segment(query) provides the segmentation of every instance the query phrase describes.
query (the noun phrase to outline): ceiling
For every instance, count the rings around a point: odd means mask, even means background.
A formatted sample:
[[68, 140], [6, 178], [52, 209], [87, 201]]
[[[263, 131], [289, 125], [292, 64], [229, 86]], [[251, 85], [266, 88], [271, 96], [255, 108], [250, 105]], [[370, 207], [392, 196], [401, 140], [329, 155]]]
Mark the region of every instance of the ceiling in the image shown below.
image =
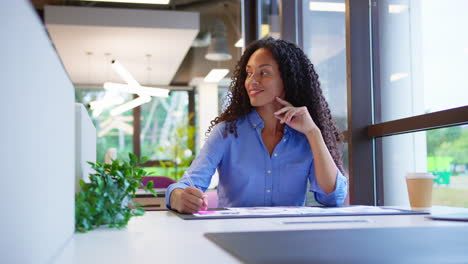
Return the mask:
[[78, 84], [101, 84], [107, 81], [119, 81], [118, 77], [110, 68], [112, 59], [116, 59], [129, 71], [140, 84], [151, 85], [169, 85], [197, 34], [199, 30], [199, 13], [189, 12], [167, 11], [85, 7], [67, 6], [47, 6], [45, 10], [45, 20], [48, 31], [73, 83]]
[[[204, 77], [212, 68], [227, 68], [233, 70], [242, 50], [233, 46], [240, 37], [240, 0], [215, 1], [171, 0], [170, 5], [151, 5], [52, 0], [32, 0], [34, 6], [43, 17], [52, 40], [72, 81], [76, 87], [87, 88], [101, 88], [104, 81], [123, 82], [111, 69], [110, 64], [111, 59], [118, 59], [141, 84], [150, 86], [187, 85], [194, 78]], [[198, 32], [209, 31], [212, 21], [217, 18], [222, 19], [226, 26], [229, 51], [233, 57], [230, 61], [222, 62], [207, 61], [204, 57], [207, 47], [190, 47]], [[54, 6], [44, 8], [45, 4]]]

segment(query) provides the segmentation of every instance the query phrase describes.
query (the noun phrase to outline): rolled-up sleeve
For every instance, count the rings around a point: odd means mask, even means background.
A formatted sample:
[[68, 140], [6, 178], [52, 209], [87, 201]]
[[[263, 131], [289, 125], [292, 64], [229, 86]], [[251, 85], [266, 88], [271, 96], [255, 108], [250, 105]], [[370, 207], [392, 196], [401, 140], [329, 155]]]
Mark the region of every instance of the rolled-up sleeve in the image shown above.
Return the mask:
[[332, 193], [328, 194], [324, 191], [322, 189], [317, 182], [315, 176], [314, 172], [311, 172], [314, 174], [311, 180], [311, 184], [310, 191], [314, 192], [315, 200], [321, 204], [328, 206], [341, 206], [345, 200], [348, 190], [348, 183], [347, 178], [343, 176], [341, 172], [338, 170], [336, 177], [335, 189]]
[[170, 196], [173, 190], [179, 188], [184, 189], [192, 184], [197, 188], [205, 192], [210, 183], [212, 175], [213, 175], [222, 159], [225, 145], [227, 140], [224, 139], [222, 134], [224, 129], [224, 121], [214, 127], [207, 140], [200, 151], [199, 155], [195, 158], [187, 171], [185, 172], [183, 177], [176, 183], [172, 184], [167, 188], [165, 196], [166, 207], [170, 209]]

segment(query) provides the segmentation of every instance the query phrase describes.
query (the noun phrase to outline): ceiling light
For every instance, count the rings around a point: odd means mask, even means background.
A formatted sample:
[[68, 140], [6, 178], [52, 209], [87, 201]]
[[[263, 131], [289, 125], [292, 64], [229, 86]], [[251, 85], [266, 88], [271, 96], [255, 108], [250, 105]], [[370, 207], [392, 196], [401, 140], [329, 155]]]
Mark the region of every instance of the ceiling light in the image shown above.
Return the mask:
[[89, 102], [89, 103], [91, 110], [94, 110], [98, 108], [105, 108], [114, 105], [120, 104], [124, 102], [124, 101], [123, 97], [119, 96], [109, 96], [108, 97], [107, 92], [103, 99]]
[[115, 116], [120, 115], [120, 114], [132, 109], [141, 105], [147, 103], [151, 101], [151, 97], [150, 96], [142, 95], [141, 96], [136, 98], [136, 99], [130, 101], [115, 108], [110, 111], [111, 116]]
[[216, 83], [223, 79], [228, 73], [230, 71], [227, 69], [212, 69], [209, 73], [204, 79], [205, 82], [212, 83]]
[[135, 94], [142, 94], [150, 96], [164, 97], [168, 97], [169, 95], [169, 90], [167, 89], [152, 87], [140, 86], [134, 87], [124, 84], [108, 82], [104, 82], [104, 89]]
[[344, 3], [324, 2], [320, 2], [310, 1], [309, 4], [309, 9], [312, 11], [316, 11], [335, 12], [345, 12], [345, 5]]
[[169, 4], [170, 0], [81, 0], [83, 1], [102, 2], [113, 2], [130, 3], [149, 4]]
[[235, 43], [235, 47], [241, 48], [245, 45], [244, 44], [243, 38], [241, 38]]
[[261, 38], [266, 37], [267, 37], [270, 31], [270, 25], [268, 24], [261, 24], [260, 31], [260, 35], [263, 37]]
[[139, 84], [127, 70], [121, 65], [119, 61], [115, 60], [112, 60], [111, 65], [112, 63], [112, 67], [119, 75], [128, 85], [136, 87], [140, 85]]
[[210, 45], [211, 39], [211, 33], [209, 32], [199, 32], [196, 37], [191, 46], [192, 47], [207, 47]]
[[401, 79], [408, 77], [410, 75], [407, 73], [403, 73], [399, 72], [401, 73], [395, 73], [391, 75], [390, 80], [392, 82], [394, 82]]
[[123, 103], [125, 99], [121, 96], [117, 96], [112, 94], [108, 92], [106, 92], [103, 98], [99, 100], [89, 102], [90, 107], [93, 112], [92, 114], [94, 118], [98, 117], [103, 111], [105, 109], [114, 105], [118, 105]]
[[218, 61], [223, 61], [232, 59], [232, 55], [229, 53], [227, 45], [226, 34], [226, 27], [223, 21], [219, 19], [215, 19], [213, 23], [212, 38], [205, 57], [207, 60]]
[[408, 9], [408, 5], [398, 5], [394, 4], [396, 5], [389, 5], [388, 8], [389, 13], [401, 13], [407, 9]]
[[110, 117], [105, 120], [99, 124], [99, 130], [98, 137], [102, 137], [108, 134], [111, 130], [116, 129], [122, 130], [124, 134], [127, 134], [132, 135], [133, 133], [133, 126], [127, 123], [134, 121], [133, 120], [133, 116], [119, 116], [115, 117]]
[[142, 87], [124, 67], [117, 61], [113, 59], [112, 63], [112, 67], [120, 76], [128, 84], [108, 83], [104, 83], [104, 88], [108, 90], [113, 90], [124, 91], [130, 93], [138, 94], [140, 96], [133, 100], [119, 106], [111, 110], [110, 115], [115, 116], [139, 106], [150, 101], [151, 101], [151, 96], [155, 96], [168, 97], [169, 90], [160, 88]]

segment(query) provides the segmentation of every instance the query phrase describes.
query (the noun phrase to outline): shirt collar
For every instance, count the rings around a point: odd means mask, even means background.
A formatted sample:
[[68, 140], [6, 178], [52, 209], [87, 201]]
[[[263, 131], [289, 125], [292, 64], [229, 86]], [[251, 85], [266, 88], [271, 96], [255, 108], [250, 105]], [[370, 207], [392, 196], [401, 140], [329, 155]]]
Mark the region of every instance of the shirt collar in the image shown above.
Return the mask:
[[[253, 108], [251, 112], [247, 114], [247, 118], [249, 122], [254, 129], [259, 128], [263, 128], [264, 126], [264, 122], [260, 116], [259, 115], [255, 108]], [[287, 125], [285, 125], [284, 130], [283, 130], [285, 135], [286, 134], [296, 131]]]
[[249, 122], [253, 128], [262, 127], [263, 129], [264, 123], [264, 122], [257, 112], [255, 108], [253, 108], [251, 112], [248, 115], [247, 113], [247, 118]]

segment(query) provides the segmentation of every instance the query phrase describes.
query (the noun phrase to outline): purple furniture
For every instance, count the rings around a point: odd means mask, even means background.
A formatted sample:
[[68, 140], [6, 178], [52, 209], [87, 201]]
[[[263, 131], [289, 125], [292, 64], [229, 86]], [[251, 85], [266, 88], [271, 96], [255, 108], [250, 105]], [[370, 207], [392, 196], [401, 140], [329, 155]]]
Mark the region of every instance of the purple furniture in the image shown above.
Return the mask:
[[145, 187], [147, 185], [149, 181], [153, 181], [153, 188], [158, 189], [166, 188], [171, 184], [176, 182], [172, 179], [168, 177], [162, 176], [147, 176], [143, 177], [141, 182], [142, 182]]

